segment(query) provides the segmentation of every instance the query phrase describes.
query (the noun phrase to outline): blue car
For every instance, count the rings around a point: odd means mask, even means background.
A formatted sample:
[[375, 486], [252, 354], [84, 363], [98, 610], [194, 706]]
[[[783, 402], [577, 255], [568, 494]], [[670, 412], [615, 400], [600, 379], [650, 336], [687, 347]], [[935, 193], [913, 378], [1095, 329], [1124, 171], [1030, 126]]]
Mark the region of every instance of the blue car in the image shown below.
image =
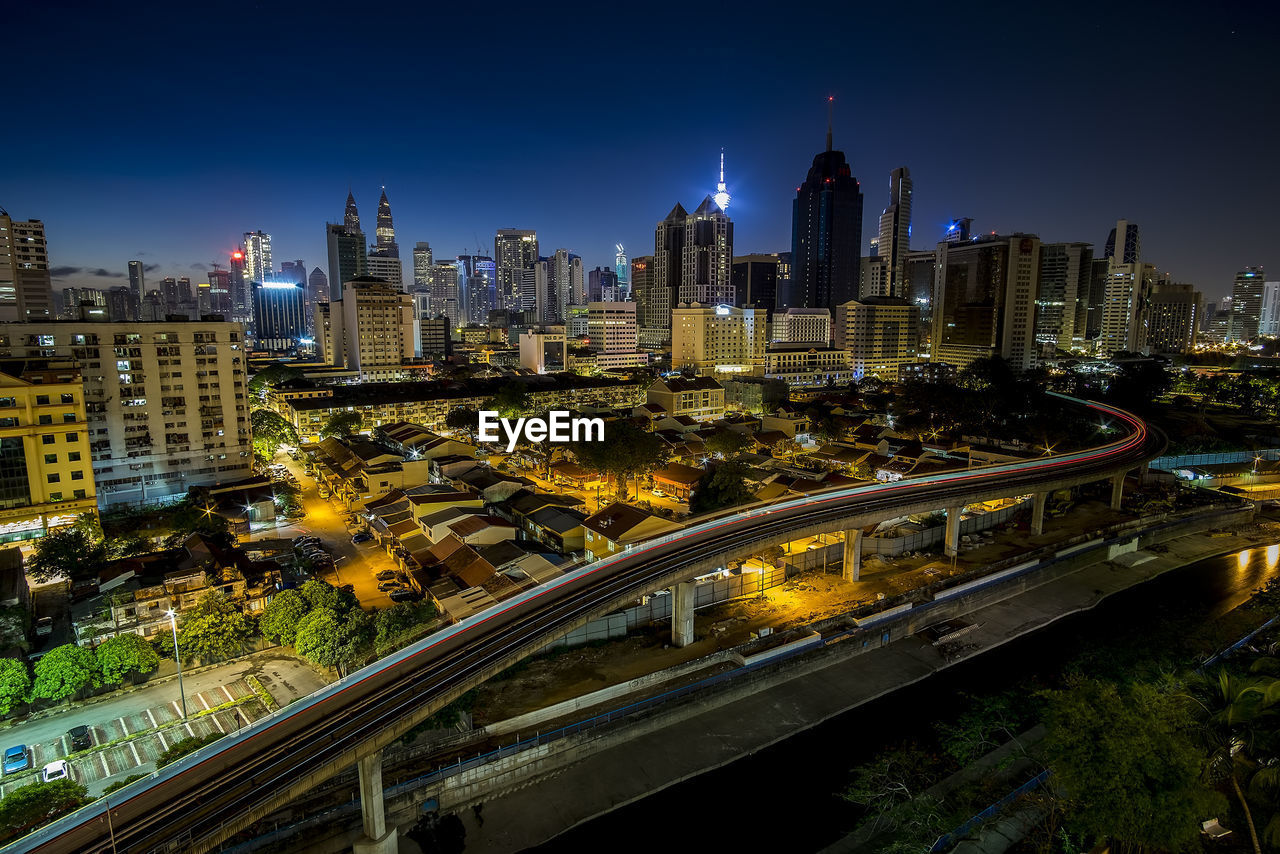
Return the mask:
[[372, 540], [373, 536], [369, 533], [365, 532], [355, 534], [351, 539], [352, 544], [360, 544]]
[[19, 745], [6, 749], [3, 755], [3, 773], [8, 774], [27, 770], [32, 767], [27, 745]]

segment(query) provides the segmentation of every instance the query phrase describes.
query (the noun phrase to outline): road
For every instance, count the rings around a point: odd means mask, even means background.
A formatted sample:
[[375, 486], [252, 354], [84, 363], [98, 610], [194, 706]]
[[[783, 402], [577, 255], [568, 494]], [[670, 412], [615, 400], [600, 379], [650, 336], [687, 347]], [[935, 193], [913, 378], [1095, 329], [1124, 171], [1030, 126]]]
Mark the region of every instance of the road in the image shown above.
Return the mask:
[[452, 699], [537, 650], [570, 627], [650, 591], [665, 588], [691, 574], [694, 567], [816, 525], [840, 530], [853, 519], [899, 515], [921, 506], [946, 507], [983, 499], [993, 493], [1016, 494], [1107, 477], [1131, 468], [1163, 452], [1165, 441], [1140, 421], [1111, 407], [1089, 405], [1128, 424], [1129, 434], [1111, 443], [1088, 451], [901, 481], [843, 489], [715, 517], [587, 566], [506, 601], [365, 668], [285, 710], [168, 767], [126, 789], [107, 820], [105, 805], [97, 801], [11, 845], [13, 852], [135, 852], [163, 850], [205, 851], [232, 831], [392, 741], [413, 724]]

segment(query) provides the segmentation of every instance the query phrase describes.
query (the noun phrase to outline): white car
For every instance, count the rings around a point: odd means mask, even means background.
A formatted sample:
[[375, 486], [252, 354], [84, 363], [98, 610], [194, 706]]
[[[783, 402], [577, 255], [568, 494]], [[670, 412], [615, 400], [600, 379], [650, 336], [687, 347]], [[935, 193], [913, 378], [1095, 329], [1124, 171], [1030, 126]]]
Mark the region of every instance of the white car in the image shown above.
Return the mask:
[[71, 768], [67, 761], [63, 760], [56, 760], [46, 765], [42, 770], [42, 781], [47, 783], [55, 780], [72, 778]]

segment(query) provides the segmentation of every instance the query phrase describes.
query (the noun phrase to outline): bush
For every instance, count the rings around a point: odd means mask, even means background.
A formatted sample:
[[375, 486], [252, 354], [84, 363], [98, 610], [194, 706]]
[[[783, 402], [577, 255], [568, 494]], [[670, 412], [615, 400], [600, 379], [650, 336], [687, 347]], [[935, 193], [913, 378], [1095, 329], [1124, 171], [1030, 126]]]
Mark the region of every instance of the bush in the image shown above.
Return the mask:
[[149, 774], [134, 774], [128, 776], [124, 779], [110, 784], [103, 790], [103, 796], [108, 795], [138, 780], [146, 778]]
[[223, 733], [214, 733], [207, 736], [184, 738], [173, 744], [166, 750], [161, 753], [156, 762], [157, 770], [205, 746], [214, 742], [223, 737]]

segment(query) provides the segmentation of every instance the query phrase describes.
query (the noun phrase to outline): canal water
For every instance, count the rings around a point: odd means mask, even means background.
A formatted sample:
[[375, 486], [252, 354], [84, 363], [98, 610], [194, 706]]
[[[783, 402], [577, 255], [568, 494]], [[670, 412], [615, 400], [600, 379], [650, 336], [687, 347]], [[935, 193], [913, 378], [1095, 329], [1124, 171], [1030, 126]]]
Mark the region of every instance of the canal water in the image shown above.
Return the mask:
[[1170, 622], [1218, 617], [1246, 601], [1254, 590], [1278, 571], [1280, 544], [1197, 562], [1109, 598], [1092, 611], [1064, 618], [1046, 628], [794, 736], [763, 751], [674, 786], [580, 826], [531, 851], [546, 854], [581, 852], [678, 851], [811, 852], [833, 843], [855, 827], [860, 809], [834, 795], [848, 784], [850, 769], [871, 758], [880, 748], [928, 732], [943, 709], [954, 709], [957, 693], [995, 692], [1056, 674], [1091, 644], [1135, 642]]

